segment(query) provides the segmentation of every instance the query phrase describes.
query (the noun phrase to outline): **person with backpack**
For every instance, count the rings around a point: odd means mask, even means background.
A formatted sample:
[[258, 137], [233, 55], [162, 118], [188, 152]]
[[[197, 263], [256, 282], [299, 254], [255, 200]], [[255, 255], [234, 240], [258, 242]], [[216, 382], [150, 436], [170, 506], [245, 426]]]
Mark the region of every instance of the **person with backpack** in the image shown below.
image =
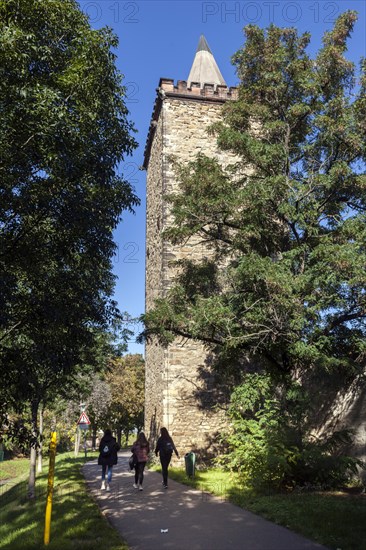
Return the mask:
[[155, 450], [155, 454], [159, 456], [162, 469], [163, 482], [162, 483], [164, 488], [167, 489], [168, 487], [168, 467], [170, 463], [172, 456], [174, 451], [178, 459], [179, 455], [174, 443], [166, 428], [162, 427], [160, 431], [160, 436], [157, 442]]
[[[106, 429], [102, 438], [99, 445], [99, 450], [98, 465], [102, 465], [102, 479], [101, 490], [105, 490], [110, 491], [110, 485], [112, 477], [113, 466], [117, 464], [118, 458], [117, 452], [120, 450], [120, 447], [116, 440], [112, 435], [111, 429]], [[105, 481], [106, 471], [107, 473], [107, 484]]]
[[144, 470], [148, 457], [150, 449], [149, 444], [144, 433], [141, 431], [131, 449], [131, 451], [135, 456], [136, 458], [134, 466], [135, 472], [135, 482], [132, 486], [136, 489], [143, 490], [142, 486], [144, 477]]

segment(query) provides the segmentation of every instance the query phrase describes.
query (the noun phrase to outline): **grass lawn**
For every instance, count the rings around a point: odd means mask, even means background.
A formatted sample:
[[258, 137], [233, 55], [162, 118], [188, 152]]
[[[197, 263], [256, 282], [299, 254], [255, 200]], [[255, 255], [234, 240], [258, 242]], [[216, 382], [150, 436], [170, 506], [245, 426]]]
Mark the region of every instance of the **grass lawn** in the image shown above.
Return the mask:
[[[47, 548], [63, 550], [75, 549], [96, 550], [104, 549], [113, 550], [128, 550], [127, 546], [121, 539], [118, 534], [101, 514], [93, 499], [88, 494], [80, 468], [84, 461], [82, 456], [75, 458], [72, 452], [56, 456], [55, 492], [54, 490], [51, 530], [51, 541]], [[36, 486], [37, 497], [34, 502], [29, 502], [26, 497], [27, 483], [23, 476], [29, 469], [29, 461], [21, 459], [13, 461], [6, 461], [0, 464], [1, 479], [8, 479], [8, 483], [0, 487], [0, 548], [15, 550], [35, 549], [46, 548], [43, 543], [44, 518], [47, 488], [48, 464], [44, 466], [44, 473], [38, 475]], [[88, 461], [92, 455], [88, 455]]]
[[274, 494], [258, 495], [247, 489], [241, 488], [237, 478], [229, 473], [218, 470], [196, 471], [196, 476], [193, 480], [187, 478], [184, 471], [172, 467], [169, 471], [169, 476], [177, 481], [190, 485], [206, 492], [212, 493], [220, 497], [294, 531], [302, 534], [308, 538], [321, 543], [331, 548], [343, 550], [366, 550], [366, 494], [352, 496], [341, 492], [311, 493]]
[[0, 462], [0, 481], [5, 480], [9, 480], [17, 477], [21, 475], [25, 475], [29, 470], [29, 460], [24, 458], [19, 459], [7, 460]]

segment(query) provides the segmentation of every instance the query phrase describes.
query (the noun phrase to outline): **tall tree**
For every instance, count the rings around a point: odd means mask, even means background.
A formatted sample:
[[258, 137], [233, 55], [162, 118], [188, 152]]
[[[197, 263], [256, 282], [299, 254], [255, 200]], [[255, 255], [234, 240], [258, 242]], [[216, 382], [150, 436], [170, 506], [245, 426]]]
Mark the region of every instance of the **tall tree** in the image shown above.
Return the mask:
[[108, 415], [112, 397], [110, 387], [108, 383], [97, 375], [92, 379], [92, 387], [86, 401], [88, 417], [91, 422], [92, 442], [92, 448], [96, 448], [96, 442], [97, 430], [102, 429], [108, 425]]
[[111, 395], [111, 401], [108, 412], [109, 421], [116, 430], [118, 435], [119, 443], [121, 438], [121, 433], [124, 433], [127, 442], [130, 431], [134, 429], [141, 430], [144, 423], [144, 396], [145, 374], [145, 364], [142, 355], [138, 354], [127, 355], [111, 360], [109, 370], [106, 376], [106, 380], [109, 384]]
[[117, 171], [118, 164], [136, 146], [124, 101], [125, 90], [122, 84], [122, 75], [116, 70], [114, 49], [118, 41], [109, 29], [93, 30], [74, 0], [9, 0], [0, 2], [0, 104], [2, 124], [0, 139], [1, 164], [0, 245], [0, 348], [2, 403], [19, 408], [23, 401], [30, 401], [35, 434], [38, 405], [44, 396], [62, 385], [64, 376], [70, 376], [82, 362], [94, 363], [93, 353], [99, 328], [105, 329], [116, 314], [116, 306], [111, 298], [114, 282], [111, 263], [115, 248], [113, 233], [124, 209], [131, 209], [139, 202], [130, 185]]
[[356, 83], [356, 68], [345, 56], [347, 42], [357, 18], [356, 13], [349, 11], [339, 17], [331, 31], [325, 33], [322, 46], [314, 60], [308, 55], [309, 33], [299, 36], [294, 28], [282, 29], [271, 25], [266, 31], [251, 24], [245, 28], [245, 46], [232, 57], [240, 80], [238, 101], [226, 103], [222, 122], [213, 127], [222, 150], [234, 152], [240, 160], [232, 168], [223, 169], [216, 160], [200, 155], [194, 162], [176, 167], [182, 192], [169, 197], [175, 222], [165, 235], [177, 244], [197, 235], [213, 249], [214, 260], [199, 264], [188, 262], [181, 265], [182, 273], [166, 298], [157, 301], [155, 310], [145, 315], [146, 335], [158, 334], [162, 342], [168, 342], [177, 335], [201, 340], [216, 353], [217, 365], [236, 375], [244, 370], [244, 365], [258, 365], [281, 383], [293, 379], [294, 373], [342, 373], [343, 379], [362, 373], [365, 366], [366, 334], [366, 248], [366, 177], [365, 170], [366, 148], [366, 62], [361, 60], [361, 81]]

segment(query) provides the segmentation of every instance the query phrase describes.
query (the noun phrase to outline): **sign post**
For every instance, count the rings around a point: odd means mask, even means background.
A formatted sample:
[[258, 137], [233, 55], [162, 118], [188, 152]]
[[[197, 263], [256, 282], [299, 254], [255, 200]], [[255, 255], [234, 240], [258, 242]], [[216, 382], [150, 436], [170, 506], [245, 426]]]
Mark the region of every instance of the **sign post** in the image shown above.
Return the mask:
[[84, 450], [85, 458], [87, 458], [87, 448], [86, 437], [86, 433], [89, 428], [89, 426], [91, 423], [88, 417], [85, 412], [86, 411], [83, 411], [80, 416], [79, 420], [78, 421], [78, 425], [79, 429], [84, 431]]
[[45, 519], [44, 540], [44, 544], [48, 545], [50, 541], [51, 513], [52, 515], [52, 503], [54, 484], [55, 457], [56, 453], [56, 433], [55, 431], [51, 433], [50, 453], [48, 483], [47, 499], [46, 506]]

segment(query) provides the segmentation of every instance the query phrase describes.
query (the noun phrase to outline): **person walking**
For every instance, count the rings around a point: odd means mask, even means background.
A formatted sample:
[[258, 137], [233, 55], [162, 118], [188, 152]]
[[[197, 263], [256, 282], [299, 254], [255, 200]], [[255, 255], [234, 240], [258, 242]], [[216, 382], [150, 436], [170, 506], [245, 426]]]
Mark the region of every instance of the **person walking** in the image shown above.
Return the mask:
[[163, 482], [162, 483], [164, 488], [167, 489], [168, 487], [168, 468], [174, 451], [178, 459], [179, 458], [179, 454], [171, 437], [165, 427], [161, 427], [160, 434], [155, 450], [155, 454], [159, 456], [162, 469]]
[[144, 469], [147, 461], [150, 449], [149, 444], [143, 432], [141, 431], [131, 449], [136, 458], [135, 467], [134, 465], [135, 473], [135, 482], [132, 486], [136, 489], [143, 490]]
[[[110, 485], [112, 477], [113, 466], [117, 464], [118, 458], [117, 452], [120, 450], [120, 447], [116, 440], [112, 435], [111, 429], [106, 429], [102, 438], [99, 445], [99, 450], [98, 465], [102, 465], [102, 477], [101, 490], [105, 490], [110, 491]], [[107, 471], [107, 484], [105, 481], [106, 473]]]

